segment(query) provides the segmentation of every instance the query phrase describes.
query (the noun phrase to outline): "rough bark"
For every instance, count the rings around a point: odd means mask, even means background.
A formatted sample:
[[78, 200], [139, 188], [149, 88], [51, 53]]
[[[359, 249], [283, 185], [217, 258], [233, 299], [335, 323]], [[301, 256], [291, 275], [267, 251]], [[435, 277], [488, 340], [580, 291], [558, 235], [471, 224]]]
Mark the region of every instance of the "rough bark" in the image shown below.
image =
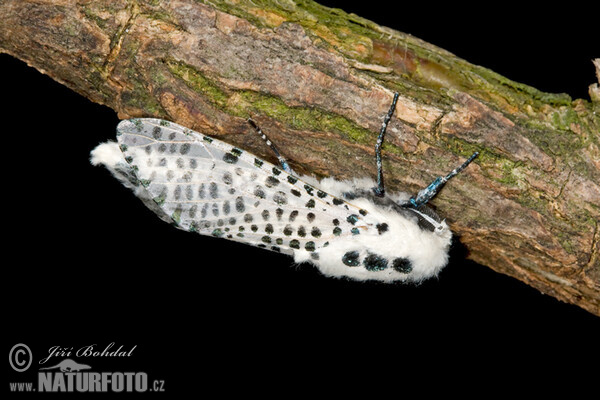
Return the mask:
[[251, 114], [276, 143], [298, 172], [344, 177], [375, 176], [374, 143], [379, 126], [395, 90], [402, 94], [384, 145], [387, 187], [414, 192], [453, 167], [477, 149], [482, 155], [435, 199], [435, 204], [467, 247], [473, 260], [519, 279], [541, 291], [600, 315], [600, 134], [600, 91], [597, 85], [590, 86], [591, 102], [563, 95], [548, 94], [507, 79], [409, 35], [380, 26], [362, 18], [304, 0], [255, 1], [245, 0], [179, 1], [131, 0], [8, 0], [0, 1], [0, 51], [12, 54], [88, 98], [117, 110], [120, 117], [151, 116], [169, 119], [237, 145], [269, 159], [274, 159], [244, 120]]

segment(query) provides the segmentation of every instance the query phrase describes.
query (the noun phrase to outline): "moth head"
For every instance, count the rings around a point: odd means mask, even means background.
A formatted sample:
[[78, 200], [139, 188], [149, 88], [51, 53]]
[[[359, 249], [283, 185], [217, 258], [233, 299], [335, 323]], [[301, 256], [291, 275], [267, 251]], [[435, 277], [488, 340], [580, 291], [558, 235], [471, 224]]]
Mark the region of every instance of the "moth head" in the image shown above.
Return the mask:
[[404, 192], [393, 196], [386, 195], [381, 198], [374, 196], [371, 198], [374, 203], [388, 208], [393, 210], [404, 217], [416, 222], [421, 230], [430, 232], [446, 237], [452, 236], [448, 226], [433, 209], [427, 205], [423, 205], [416, 207], [410, 202], [410, 196]]

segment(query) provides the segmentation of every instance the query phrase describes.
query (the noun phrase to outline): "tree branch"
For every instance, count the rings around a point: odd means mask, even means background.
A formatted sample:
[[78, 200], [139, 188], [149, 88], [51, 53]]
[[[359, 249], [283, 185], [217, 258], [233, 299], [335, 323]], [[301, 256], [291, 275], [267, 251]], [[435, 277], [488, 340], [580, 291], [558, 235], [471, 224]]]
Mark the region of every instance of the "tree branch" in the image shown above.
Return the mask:
[[591, 102], [542, 92], [465, 61], [426, 42], [341, 11], [320, 6], [309, 0], [261, 1], [259, 7], [250, 0], [179, 1], [129, 0], [74, 1], [10, 0], [0, 2], [0, 51], [12, 54], [88, 98], [115, 109], [120, 117], [151, 116], [168, 119], [202, 132], [217, 136], [269, 159], [273, 158], [244, 120], [251, 115], [272, 138], [296, 171], [340, 178], [375, 176], [374, 145], [381, 119], [386, 112], [394, 91], [401, 93], [395, 115], [390, 123], [383, 151], [387, 187], [415, 192], [436, 176], [446, 173], [476, 150], [481, 153], [479, 160], [436, 197], [435, 203], [467, 247], [473, 260], [515, 277], [544, 292], [600, 315], [600, 105], [600, 91], [597, 85], [590, 86]]

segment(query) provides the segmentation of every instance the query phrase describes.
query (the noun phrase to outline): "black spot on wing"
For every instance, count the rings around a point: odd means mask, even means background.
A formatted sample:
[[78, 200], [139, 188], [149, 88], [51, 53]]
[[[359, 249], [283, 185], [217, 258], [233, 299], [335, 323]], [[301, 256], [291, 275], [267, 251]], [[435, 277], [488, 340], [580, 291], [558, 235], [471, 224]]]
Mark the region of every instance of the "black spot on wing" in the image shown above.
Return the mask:
[[283, 205], [287, 204], [288, 200], [287, 201], [287, 196], [284, 192], [280, 191], [277, 191], [273, 196], [273, 201], [279, 205]]
[[223, 161], [230, 164], [234, 164], [238, 162], [238, 157], [230, 153], [225, 153], [222, 159], [223, 159]]
[[191, 147], [189, 143], [185, 143], [181, 145], [180, 150], [180, 154], [184, 155], [188, 153], [189, 152]]
[[282, 208], [277, 208], [276, 211], [276, 215], [279, 222], [282, 218], [284, 211]]
[[270, 212], [266, 209], [261, 212], [261, 214], [262, 216], [265, 221], [269, 220], [270, 214]]
[[240, 213], [244, 212], [245, 210], [244, 198], [242, 196], [238, 196], [235, 201], [235, 207], [237, 212]]
[[307, 236], [306, 235], [306, 230], [304, 226], [299, 226], [297, 232], [298, 236], [303, 237]]
[[218, 187], [216, 183], [212, 182], [209, 185], [209, 193], [211, 198], [215, 199], [219, 197], [218, 191]]
[[261, 198], [261, 199], [265, 199], [266, 198], [266, 194], [263, 188], [259, 185], [258, 184], [255, 188], [254, 193], [255, 196]]
[[272, 241], [270, 236], [263, 236], [261, 239], [261, 241], [265, 243], [270, 244], [271, 242]]
[[266, 178], [265, 182], [265, 186], [269, 187], [270, 188], [277, 186], [280, 182], [279, 179], [276, 178], [272, 176], [270, 176]]
[[228, 185], [231, 185], [233, 181], [233, 178], [231, 173], [227, 171], [227, 172], [224, 173], [222, 177], [223, 182]]
[[268, 223], [265, 227], [265, 232], [269, 234], [275, 233], [274, 232], [274, 228], [272, 224]]

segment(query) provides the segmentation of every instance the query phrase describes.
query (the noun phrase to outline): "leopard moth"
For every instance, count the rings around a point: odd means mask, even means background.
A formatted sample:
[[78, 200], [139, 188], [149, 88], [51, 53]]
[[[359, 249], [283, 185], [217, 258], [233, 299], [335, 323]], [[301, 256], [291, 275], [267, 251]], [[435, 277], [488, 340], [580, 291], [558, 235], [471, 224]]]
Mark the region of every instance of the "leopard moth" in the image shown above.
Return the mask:
[[394, 111], [398, 96], [397, 92], [385, 118], [375, 147], [378, 173], [377, 182], [366, 178], [343, 181], [327, 178], [317, 181], [314, 177], [296, 175], [274, 145], [250, 118], [250, 123], [279, 159], [279, 167], [234, 146], [166, 120], [147, 118], [122, 120], [117, 127], [117, 141], [100, 144], [92, 151], [90, 160], [93, 165], [103, 165], [163, 220], [184, 230], [240, 242], [293, 256], [295, 263], [311, 262], [325, 275], [363, 280], [419, 282], [435, 275], [447, 264], [452, 234], [447, 224], [425, 205], [449, 179], [462, 170], [476, 157], [476, 153], [445, 177], [438, 178], [415, 196], [402, 193], [386, 193], [384, 188], [381, 155], [381, 147], [387, 125]]

